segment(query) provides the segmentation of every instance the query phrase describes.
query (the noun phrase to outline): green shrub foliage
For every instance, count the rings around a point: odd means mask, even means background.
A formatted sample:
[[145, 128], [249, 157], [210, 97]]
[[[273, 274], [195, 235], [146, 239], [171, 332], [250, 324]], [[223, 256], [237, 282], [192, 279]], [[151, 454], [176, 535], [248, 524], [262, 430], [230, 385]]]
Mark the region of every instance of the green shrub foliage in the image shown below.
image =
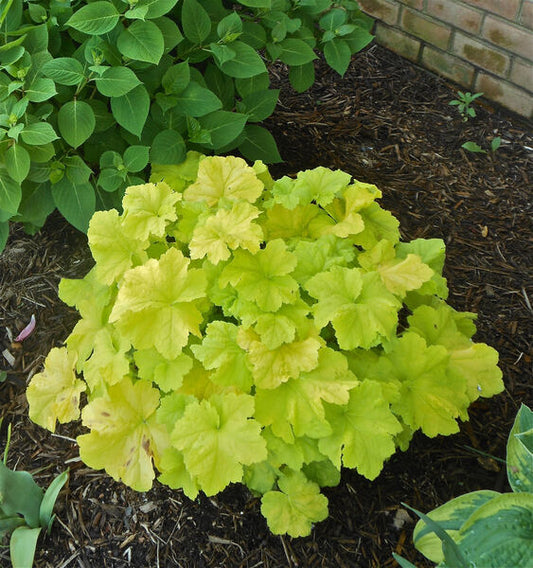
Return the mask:
[[301, 92], [313, 83], [315, 50], [322, 50], [329, 65], [343, 75], [353, 54], [369, 43], [371, 22], [351, 0], [245, 0], [236, 3], [217, 0], [103, 0], [76, 3], [69, 0], [5, 0], [0, 11], [0, 251], [6, 242], [9, 220], [22, 221], [30, 232], [37, 230], [56, 207], [73, 226], [85, 232], [94, 210], [119, 207], [126, 186], [139, 183], [147, 164], [175, 164], [185, 159], [186, 149], [223, 153], [237, 148], [246, 158], [274, 162], [281, 160], [273, 137], [259, 123], [272, 114], [278, 98], [278, 90], [271, 89], [265, 61], [280, 60], [288, 65], [291, 85]]
[[27, 390], [31, 420], [53, 431], [57, 423], [78, 419], [81, 393], [85, 392], [82, 423], [90, 430], [78, 437], [81, 459], [90, 467], [101, 469], [139, 491], [149, 491], [158, 470], [159, 480], [193, 498], [201, 491], [210, 496], [239, 481], [262, 496], [262, 510], [273, 533], [299, 536], [309, 534], [312, 524], [327, 517], [327, 500], [319, 488], [338, 484], [342, 465], [374, 480], [397, 447], [405, 449], [416, 429], [431, 437], [456, 433], [472, 401], [499, 393], [503, 387], [495, 350], [473, 340], [475, 314], [457, 312], [446, 303], [447, 286], [442, 274], [445, 249], [440, 238], [401, 243], [397, 220], [375, 202], [382, 195], [376, 186], [352, 180], [349, 174], [320, 167], [274, 181], [261, 161], [249, 166], [241, 157], [207, 157], [192, 151], [181, 165], [153, 167], [151, 183], [127, 188], [121, 213], [114, 209], [94, 213], [87, 232], [95, 265], [83, 280], [63, 279], [59, 296], [82, 315], [63, 347], [51, 349], [42, 372], [34, 376]]

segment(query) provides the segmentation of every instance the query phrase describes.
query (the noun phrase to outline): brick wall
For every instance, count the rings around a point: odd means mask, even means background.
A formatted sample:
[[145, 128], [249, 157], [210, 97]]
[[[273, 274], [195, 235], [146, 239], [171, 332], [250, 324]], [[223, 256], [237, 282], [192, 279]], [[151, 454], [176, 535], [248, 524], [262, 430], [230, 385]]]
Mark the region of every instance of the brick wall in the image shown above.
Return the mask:
[[533, 0], [358, 0], [361, 9], [377, 20], [375, 29], [376, 41], [397, 53], [459, 84], [471, 92], [483, 92], [485, 97], [529, 118], [533, 118]]

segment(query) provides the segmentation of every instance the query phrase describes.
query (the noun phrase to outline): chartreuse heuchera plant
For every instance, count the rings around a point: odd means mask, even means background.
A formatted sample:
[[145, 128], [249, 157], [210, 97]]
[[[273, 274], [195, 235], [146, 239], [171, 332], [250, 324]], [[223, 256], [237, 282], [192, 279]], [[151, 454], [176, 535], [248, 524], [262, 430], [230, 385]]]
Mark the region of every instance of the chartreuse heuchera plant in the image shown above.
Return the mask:
[[446, 304], [447, 288], [442, 273], [445, 249], [439, 238], [401, 243], [397, 220], [375, 202], [382, 195], [374, 185], [352, 180], [349, 174], [320, 167], [274, 181], [261, 161], [251, 166], [238, 157], [207, 157], [192, 151], [181, 165], [152, 168], [151, 183], [127, 188], [122, 211], [95, 212], [87, 235], [96, 264], [83, 280], [62, 279], [59, 296], [82, 315], [63, 347], [51, 349], [42, 372], [34, 376], [27, 390], [31, 419], [48, 429], [79, 417], [80, 394], [85, 393], [82, 421], [88, 432], [78, 436], [81, 459], [92, 468], [103, 468], [113, 477], [140, 491], [150, 490], [157, 470], [160, 481], [194, 498], [200, 491], [213, 496], [231, 483], [243, 483], [262, 498], [261, 510], [274, 534], [308, 535], [313, 523], [327, 517], [327, 501], [319, 487], [339, 484], [341, 466], [353, 468], [369, 479], [375, 479], [397, 447], [405, 449], [417, 429], [431, 437], [457, 432], [471, 402], [500, 392], [503, 387], [496, 352], [487, 345], [472, 342], [474, 314], [457, 312]]
[[225, 153], [236, 148], [250, 160], [260, 159], [269, 163], [281, 161], [274, 138], [259, 124], [273, 113], [280, 90], [271, 88], [266, 62], [279, 60], [288, 66], [289, 79], [295, 90], [304, 91], [314, 83], [316, 52], [322, 52], [331, 68], [344, 75], [352, 55], [371, 42], [372, 19], [362, 13], [354, 0], [136, 0], [4, 0], [0, 5], [0, 252], [6, 242], [10, 220], [21, 222], [34, 234], [55, 208], [74, 226], [85, 233], [94, 210], [120, 208], [125, 187], [145, 182], [148, 164], [176, 164], [184, 160], [187, 148], [209, 153]]
[[[516, 417], [508, 439], [507, 448], [507, 476], [512, 493], [501, 493], [490, 490], [480, 490], [465, 494], [449, 501], [426, 515], [415, 511], [421, 518], [415, 528], [413, 538], [416, 548], [441, 568], [497, 568], [508, 567], [533, 568], [533, 412], [526, 405], [522, 405]], [[398, 556], [393, 555], [403, 568], [416, 568], [413, 564]]]

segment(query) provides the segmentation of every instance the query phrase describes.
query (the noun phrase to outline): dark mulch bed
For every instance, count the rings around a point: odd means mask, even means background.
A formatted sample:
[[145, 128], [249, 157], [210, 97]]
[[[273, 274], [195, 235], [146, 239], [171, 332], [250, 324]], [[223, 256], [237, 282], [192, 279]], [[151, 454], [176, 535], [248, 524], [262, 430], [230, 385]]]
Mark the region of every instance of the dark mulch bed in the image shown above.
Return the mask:
[[[60, 277], [81, 277], [91, 265], [83, 237], [54, 216], [33, 239], [16, 227], [0, 260], [0, 351], [7, 349], [17, 358], [13, 368], [8, 366], [8, 380], [0, 385], [1, 447], [5, 444], [7, 423], [13, 425], [9, 466], [32, 471], [42, 487], [67, 466], [71, 469], [70, 483], [58, 501], [58, 516], [51, 535], [39, 541], [36, 568], [97, 567], [242, 567], [317, 566], [378, 567], [395, 566], [390, 553], [398, 551], [421, 566], [427, 566], [411, 545], [412, 520], [401, 507], [401, 501], [426, 511], [462, 493], [483, 488], [508, 491], [504, 467], [497, 460], [477, 454], [472, 448], [503, 459], [508, 431], [521, 401], [533, 406], [532, 347], [533, 260], [532, 223], [533, 140], [530, 123], [489, 105], [477, 104], [478, 116], [465, 124], [448, 102], [457, 96], [455, 87], [375, 45], [358, 56], [343, 79], [320, 63], [317, 82], [310, 92], [296, 95], [290, 88], [281, 69], [273, 69], [274, 79], [283, 89], [276, 114], [267, 122], [287, 162], [272, 169], [276, 177], [320, 165], [343, 169], [360, 180], [377, 184], [384, 193], [382, 204], [400, 218], [404, 239], [442, 237], [447, 243], [446, 273], [451, 291], [449, 301], [455, 308], [479, 313], [477, 338], [499, 349], [506, 388], [505, 394], [475, 404], [459, 435], [431, 440], [416, 435], [408, 451], [392, 457], [377, 480], [371, 483], [351, 471], [345, 471], [339, 487], [325, 491], [330, 501], [330, 518], [316, 526], [310, 538], [294, 539], [269, 535], [257, 502], [239, 486], [231, 487], [221, 495], [192, 502], [178, 492], [158, 486], [147, 494], [137, 494], [77, 461], [76, 426], [65, 426], [54, 436], [28, 422], [24, 388], [31, 375], [38, 371], [49, 349], [60, 344], [74, 324], [77, 315], [57, 301], [56, 288]], [[471, 155], [459, 147], [469, 139], [486, 148], [493, 136], [502, 136], [502, 147], [493, 155]], [[17, 351], [11, 344], [7, 328], [15, 335], [35, 313], [38, 329]], [[0, 551], [0, 565], [9, 565], [7, 551]]]

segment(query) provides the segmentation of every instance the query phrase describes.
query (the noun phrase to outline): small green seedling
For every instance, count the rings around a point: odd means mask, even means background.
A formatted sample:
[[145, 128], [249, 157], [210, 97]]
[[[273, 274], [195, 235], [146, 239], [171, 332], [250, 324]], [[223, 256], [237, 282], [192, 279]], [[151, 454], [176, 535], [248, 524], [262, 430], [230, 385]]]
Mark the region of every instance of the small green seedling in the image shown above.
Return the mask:
[[470, 117], [471, 118], [475, 117], [476, 113], [474, 109], [470, 105], [478, 98], [484, 94], [481, 92], [473, 94], [469, 92], [464, 93], [461, 91], [457, 91], [458, 98], [453, 100], [449, 102], [449, 105], [456, 106], [458, 107], [458, 110], [462, 117], [464, 122], [468, 121]]
[[38, 537], [43, 528], [50, 532], [54, 517], [53, 510], [58, 495], [68, 478], [68, 470], [56, 477], [45, 492], [35, 483], [31, 474], [25, 471], [12, 471], [6, 465], [11, 430], [8, 426], [8, 436], [3, 458], [0, 462], [0, 537], [10, 533], [10, 557], [13, 568], [27, 568], [32, 566]]
[[[427, 516], [404, 504], [421, 518], [414, 529], [413, 540], [416, 548], [430, 560], [438, 564], [439, 568], [467, 568], [471, 567], [496, 568], [513, 565], [523, 568], [533, 568], [533, 536], [530, 529], [533, 524], [533, 411], [523, 404], [517, 415], [509, 436], [507, 446], [507, 477], [513, 492], [504, 494], [490, 490], [481, 490], [461, 495], [430, 512]], [[393, 553], [394, 558], [402, 568], [416, 568], [413, 564]]]
[[[486, 154], [488, 152], [476, 143], [471, 141], [467, 141], [469, 142], [464, 143], [461, 147], [470, 152], [475, 153], [482, 153]], [[501, 137], [495, 137], [491, 142], [490, 147], [491, 153], [495, 153], [498, 148], [500, 147], [501, 143]]]

